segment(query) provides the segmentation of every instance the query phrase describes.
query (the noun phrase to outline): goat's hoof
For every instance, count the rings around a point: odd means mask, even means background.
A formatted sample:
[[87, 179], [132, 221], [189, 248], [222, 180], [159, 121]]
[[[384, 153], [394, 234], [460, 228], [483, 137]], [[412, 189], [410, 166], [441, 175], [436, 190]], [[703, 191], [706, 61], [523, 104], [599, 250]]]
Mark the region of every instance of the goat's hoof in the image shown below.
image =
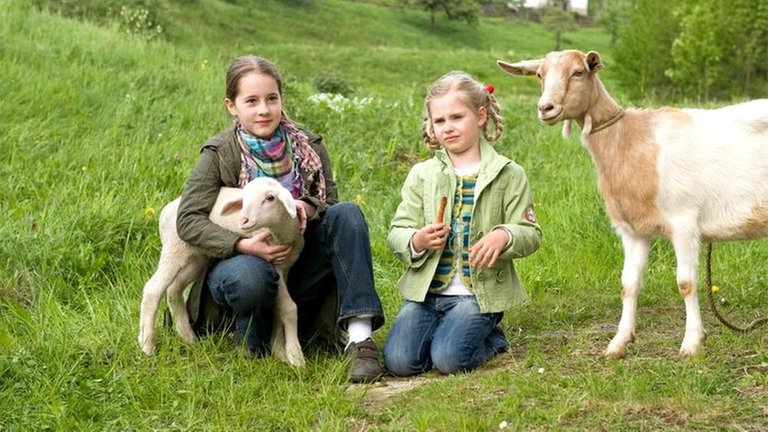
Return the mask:
[[684, 344], [679, 351], [679, 356], [682, 358], [687, 358], [692, 359], [698, 357], [701, 351], [701, 346], [686, 347]]
[[603, 353], [606, 358], [613, 359], [622, 359], [626, 357], [627, 353], [625, 345], [617, 348], [613, 346], [613, 348], [609, 346]]

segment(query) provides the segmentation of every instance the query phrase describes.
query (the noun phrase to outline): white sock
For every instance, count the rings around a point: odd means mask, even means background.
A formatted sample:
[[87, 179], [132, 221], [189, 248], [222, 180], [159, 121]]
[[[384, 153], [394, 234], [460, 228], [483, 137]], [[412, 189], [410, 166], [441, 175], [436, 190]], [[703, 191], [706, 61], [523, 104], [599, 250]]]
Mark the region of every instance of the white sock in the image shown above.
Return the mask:
[[354, 317], [349, 319], [347, 328], [348, 334], [348, 339], [347, 346], [352, 343], [359, 343], [371, 337], [372, 333], [372, 325], [370, 316], [365, 316], [363, 317]]

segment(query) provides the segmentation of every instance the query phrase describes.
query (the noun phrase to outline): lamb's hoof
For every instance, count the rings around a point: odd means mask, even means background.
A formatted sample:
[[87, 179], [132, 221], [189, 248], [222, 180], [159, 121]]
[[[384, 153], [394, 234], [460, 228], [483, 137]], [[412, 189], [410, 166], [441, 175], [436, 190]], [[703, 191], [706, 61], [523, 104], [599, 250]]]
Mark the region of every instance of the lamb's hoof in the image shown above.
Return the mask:
[[154, 354], [155, 350], [155, 346], [154, 344], [147, 343], [142, 346], [142, 351], [148, 356], [150, 356]]
[[304, 357], [302, 356], [289, 356], [288, 359], [288, 363], [292, 366], [301, 368], [305, 367], [306, 363]]

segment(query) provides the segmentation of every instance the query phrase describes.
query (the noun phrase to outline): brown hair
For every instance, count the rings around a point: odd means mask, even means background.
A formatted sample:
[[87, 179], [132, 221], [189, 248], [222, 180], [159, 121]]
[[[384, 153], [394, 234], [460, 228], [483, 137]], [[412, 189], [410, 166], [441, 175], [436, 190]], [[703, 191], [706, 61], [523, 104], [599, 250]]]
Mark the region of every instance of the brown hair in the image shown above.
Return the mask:
[[272, 77], [276, 81], [280, 97], [283, 93], [282, 88], [282, 78], [277, 68], [273, 63], [266, 59], [258, 56], [249, 55], [237, 58], [230, 65], [226, 74], [226, 98], [234, 101], [238, 94], [240, 79], [245, 75], [251, 72], [255, 72]]
[[453, 71], [444, 75], [434, 83], [427, 93], [424, 104], [423, 141], [431, 149], [438, 149], [440, 145], [435, 136], [428, 104], [433, 100], [443, 96], [454, 90], [460, 92], [460, 97], [463, 101], [476, 114], [481, 107], [485, 107], [489, 120], [493, 121], [495, 127], [492, 136], [487, 132], [488, 120], [483, 127], [483, 136], [488, 141], [494, 141], [500, 139], [504, 126], [500, 114], [500, 108], [496, 99], [489, 91], [487, 87], [483, 85], [467, 73], [460, 71]]

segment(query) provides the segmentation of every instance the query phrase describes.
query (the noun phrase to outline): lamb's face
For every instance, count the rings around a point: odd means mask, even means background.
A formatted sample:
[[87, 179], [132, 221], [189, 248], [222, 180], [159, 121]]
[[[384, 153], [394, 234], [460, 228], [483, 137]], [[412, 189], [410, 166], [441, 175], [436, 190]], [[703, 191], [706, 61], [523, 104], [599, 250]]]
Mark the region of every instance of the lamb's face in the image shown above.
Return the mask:
[[247, 233], [265, 226], [274, 226], [288, 222], [296, 217], [296, 206], [292, 196], [279, 182], [270, 178], [258, 178], [246, 185], [243, 191], [243, 206], [241, 211], [240, 228]]

